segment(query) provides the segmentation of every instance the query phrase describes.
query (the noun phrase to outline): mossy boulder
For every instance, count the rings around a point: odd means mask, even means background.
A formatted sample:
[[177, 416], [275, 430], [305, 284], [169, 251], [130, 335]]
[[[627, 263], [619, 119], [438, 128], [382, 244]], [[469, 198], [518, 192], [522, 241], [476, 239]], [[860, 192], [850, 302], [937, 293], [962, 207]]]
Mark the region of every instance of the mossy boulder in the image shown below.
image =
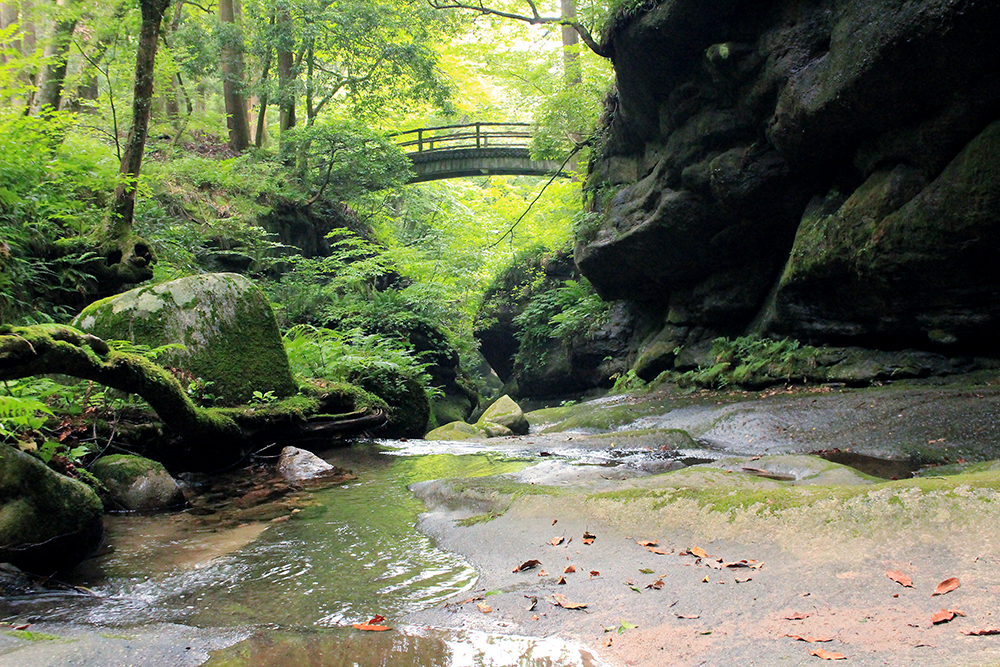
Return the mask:
[[184, 497], [181, 489], [162, 464], [147, 458], [131, 455], [113, 455], [99, 458], [91, 468], [91, 472], [107, 487], [110, 496], [107, 500], [109, 507], [130, 511], [154, 511], [175, 507], [184, 503]]
[[385, 401], [389, 408], [389, 420], [379, 434], [390, 438], [407, 437], [422, 437], [427, 430], [431, 410], [429, 397], [423, 384], [416, 379], [388, 369], [380, 368], [365, 368], [349, 377], [351, 382]]
[[38, 459], [3, 444], [0, 448], [0, 562], [8, 562], [24, 570], [45, 575], [72, 567], [97, 550], [103, 538], [103, 505], [94, 491], [83, 483], [52, 471]]
[[492, 404], [483, 414], [477, 423], [480, 428], [485, 429], [487, 425], [498, 425], [508, 428], [513, 434], [524, 435], [529, 432], [529, 425], [520, 406], [506, 394]]
[[221, 273], [186, 277], [152, 286], [142, 287], [93, 303], [74, 320], [74, 326], [108, 340], [124, 340], [154, 348], [173, 343], [180, 343], [185, 349], [167, 351], [157, 360], [163, 364], [179, 368], [211, 384], [207, 390], [222, 403], [233, 405], [247, 402], [255, 391], [285, 397], [295, 393], [296, 388], [274, 316], [266, 297], [251, 281], [236, 274]]
[[468, 424], [462, 421], [455, 421], [428, 432], [424, 437], [427, 440], [450, 441], [458, 441], [480, 439], [487, 437], [484, 431], [477, 426]]

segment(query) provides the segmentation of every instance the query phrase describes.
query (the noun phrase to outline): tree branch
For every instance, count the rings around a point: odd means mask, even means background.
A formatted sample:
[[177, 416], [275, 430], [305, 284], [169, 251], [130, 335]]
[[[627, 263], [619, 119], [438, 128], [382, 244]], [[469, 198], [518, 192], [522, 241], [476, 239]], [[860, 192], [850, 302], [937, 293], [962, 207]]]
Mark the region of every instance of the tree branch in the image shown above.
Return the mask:
[[611, 49], [600, 44], [586, 27], [577, 21], [575, 17], [547, 17], [541, 16], [533, 0], [525, 0], [531, 11], [531, 15], [518, 14], [487, 7], [483, 0], [473, 3], [459, 2], [448, 0], [428, 0], [430, 6], [436, 9], [459, 9], [472, 11], [484, 16], [494, 16], [523, 22], [533, 25], [557, 25], [570, 27], [579, 34], [582, 41], [597, 55], [604, 58], [610, 58], [612, 54]]

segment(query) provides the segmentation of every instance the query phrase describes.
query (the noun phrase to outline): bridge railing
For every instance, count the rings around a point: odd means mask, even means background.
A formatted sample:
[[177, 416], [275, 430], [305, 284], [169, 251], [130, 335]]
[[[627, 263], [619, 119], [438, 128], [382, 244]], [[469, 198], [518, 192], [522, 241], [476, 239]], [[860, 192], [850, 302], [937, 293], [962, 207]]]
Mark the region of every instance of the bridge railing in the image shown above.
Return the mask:
[[390, 135], [396, 139], [396, 143], [407, 153], [424, 153], [465, 149], [501, 148], [528, 148], [531, 140], [530, 123], [498, 123], [482, 122], [476, 123], [422, 128]]

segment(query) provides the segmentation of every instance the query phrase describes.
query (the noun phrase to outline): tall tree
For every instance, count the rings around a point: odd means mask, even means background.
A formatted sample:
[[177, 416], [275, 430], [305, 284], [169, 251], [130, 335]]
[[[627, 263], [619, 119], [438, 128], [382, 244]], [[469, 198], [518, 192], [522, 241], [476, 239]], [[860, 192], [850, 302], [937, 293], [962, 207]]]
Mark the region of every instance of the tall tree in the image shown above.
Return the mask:
[[69, 50], [79, 18], [76, 8], [71, 5], [70, 0], [57, 0], [55, 7], [56, 15], [49, 29], [48, 42], [45, 48], [46, 64], [40, 74], [37, 84], [38, 91], [35, 98], [33, 113], [58, 110], [60, 106], [67, 69]]
[[222, 27], [221, 67], [223, 78], [223, 95], [225, 104], [229, 134], [229, 146], [233, 151], [241, 152], [247, 149], [250, 143], [250, 134], [244, 85], [244, 53], [239, 0], [219, 0], [219, 16]]
[[146, 244], [135, 239], [132, 228], [138, 179], [143, 159], [152, 104], [154, 83], [154, 68], [161, 24], [171, 0], [139, 0], [142, 18], [137, 50], [133, 95], [132, 119], [119, 169], [121, 180], [115, 192], [115, 198], [109, 218], [104, 230], [107, 242], [118, 249], [110, 257], [122, 282], [138, 282], [151, 276], [148, 267], [151, 252]]

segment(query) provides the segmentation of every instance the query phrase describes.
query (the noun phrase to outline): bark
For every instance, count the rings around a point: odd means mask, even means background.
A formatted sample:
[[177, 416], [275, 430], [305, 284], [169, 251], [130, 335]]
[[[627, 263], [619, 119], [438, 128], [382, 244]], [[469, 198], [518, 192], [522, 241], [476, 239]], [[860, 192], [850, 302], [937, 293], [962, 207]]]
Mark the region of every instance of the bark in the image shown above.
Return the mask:
[[112, 210], [104, 231], [106, 242], [115, 246], [108, 258], [109, 264], [114, 265], [125, 283], [144, 281], [153, 277], [148, 265], [153, 258], [148, 245], [133, 238], [132, 227], [138, 178], [140, 173], [148, 131], [153, 95], [155, 57], [159, 40], [159, 30], [170, 0], [140, 0], [142, 19], [137, 52], [132, 111], [132, 120], [122, 157], [120, 169], [121, 182], [116, 189]]
[[[577, 50], [580, 40], [580, 35], [570, 24], [564, 23], [561, 26], [563, 50], [564, 77], [568, 86], [578, 85], [582, 83], [582, 70]], [[561, 0], [561, 11], [563, 20], [576, 22], [576, 0]]]
[[239, 0], [219, 0], [219, 20], [230, 27], [221, 49], [221, 68], [223, 76], [223, 90], [229, 133], [229, 147], [233, 150], [239, 152], [245, 151], [250, 145], [250, 136], [246, 100], [243, 90], [244, 86], [244, 65], [242, 39], [239, 18], [240, 11]]
[[277, 23], [280, 28], [278, 43], [276, 47], [277, 57], [278, 83], [279, 130], [283, 132], [295, 126], [296, 122], [295, 112], [296, 108], [296, 97], [294, 87], [295, 80], [294, 69], [294, 61], [292, 49], [293, 41], [291, 34], [291, 19], [287, 10], [281, 10], [277, 16]]
[[[66, 76], [70, 44], [78, 21], [77, 17], [64, 15], [50, 27], [50, 41], [45, 50], [47, 63], [40, 73], [37, 85], [38, 91], [35, 98], [33, 112], [37, 114], [59, 110], [62, 99], [63, 88]], [[69, 9], [69, 0], [58, 0], [57, 4], [62, 14]]]

